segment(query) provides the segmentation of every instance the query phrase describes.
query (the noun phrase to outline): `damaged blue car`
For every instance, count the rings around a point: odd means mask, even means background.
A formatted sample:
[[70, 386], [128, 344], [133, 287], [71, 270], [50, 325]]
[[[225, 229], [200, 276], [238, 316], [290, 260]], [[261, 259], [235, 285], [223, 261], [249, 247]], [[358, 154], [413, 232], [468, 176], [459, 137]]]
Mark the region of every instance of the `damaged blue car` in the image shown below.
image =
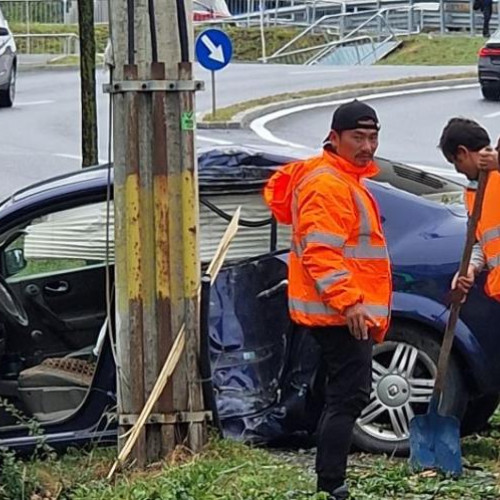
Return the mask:
[[[107, 208], [108, 167], [96, 167], [42, 182], [15, 193], [0, 205], [0, 445], [21, 451], [31, 450], [42, 437], [31, 435], [29, 421], [36, 418], [43, 432], [43, 439], [56, 449], [93, 442], [108, 443], [116, 442], [116, 384], [112, 341], [106, 333], [105, 277], [107, 256], [113, 260], [113, 214]], [[242, 147], [199, 151], [201, 239], [201, 261], [208, 263], [235, 208], [242, 204], [242, 221], [224, 266], [212, 288], [202, 324], [202, 364], [209, 376], [205, 386], [206, 404], [224, 436], [255, 443], [289, 443], [297, 436], [313, 441], [317, 421], [322, 408], [324, 375], [316, 346], [304, 330], [291, 324], [287, 310], [287, 255], [291, 228], [275, 224], [261, 197], [263, 185], [276, 168], [297, 158], [290, 151], [258, 151]], [[355, 446], [361, 450], [405, 454], [408, 450], [409, 422], [414, 415], [425, 412], [432, 392], [440, 343], [449, 311], [449, 286], [458, 265], [465, 238], [466, 213], [461, 202], [463, 188], [459, 183], [413, 167], [378, 158], [381, 173], [367, 184], [380, 205], [393, 268], [392, 326], [386, 342], [374, 347], [372, 398], [355, 426]], [[499, 402], [500, 366], [495, 359], [500, 345], [498, 331], [500, 305], [485, 296], [480, 279], [461, 312], [442, 409], [461, 418], [464, 434], [483, 428]]]

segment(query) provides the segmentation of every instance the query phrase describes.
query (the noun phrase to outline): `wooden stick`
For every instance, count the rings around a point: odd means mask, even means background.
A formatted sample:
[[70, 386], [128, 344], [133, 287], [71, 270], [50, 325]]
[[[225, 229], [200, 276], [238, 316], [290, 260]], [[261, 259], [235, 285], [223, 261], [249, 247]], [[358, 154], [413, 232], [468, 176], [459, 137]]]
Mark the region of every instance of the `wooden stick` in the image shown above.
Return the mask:
[[[207, 269], [206, 273], [211, 276], [211, 283], [213, 284], [222, 266], [228, 251], [231, 242], [238, 230], [239, 219], [241, 212], [241, 206], [239, 206], [235, 212], [232, 219], [219, 243], [218, 247], [210, 264]], [[199, 293], [201, 290], [201, 286], [200, 284]]]
[[[124, 462], [130, 454], [152, 410], [162, 393], [168, 381], [175, 369], [179, 361], [185, 345], [185, 324], [183, 324], [175, 340], [171, 350], [156, 381], [152, 391], [136, 422], [128, 434], [128, 438], [108, 474], [107, 479], [111, 479], [120, 464]], [[231, 242], [237, 232], [241, 210], [241, 205], [237, 209], [220, 242], [212, 260], [207, 270], [211, 277], [211, 282], [214, 282], [222, 266]], [[197, 292], [201, 292], [201, 284]]]
[[[461, 305], [462, 294], [455, 294], [451, 307], [439, 355], [437, 373], [432, 398], [437, 404], [443, 391], [450, 353], [452, 348], [456, 325], [458, 321]], [[459, 269], [459, 276], [467, 276], [473, 248], [476, 241], [476, 233], [477, 227], [482, 211], [482, 207], [487, 185], [488, 175], [487, 171], [480, 171], [478, 185], [472, 212], [468, 220], [467, 228], [466, 241]]]
[[175, 340], [171, 350], [154, 386], [154, 387], [141, 413], [117, 459], [114, 463], [107, 477], [108, 480], [113, 476], [119, 464], [126, 460], [133, 448], [142, 429], [154, 406], [161, 394], [174, 370], [177, 365], [185, 346], [185, 327], [183, 324], [181, 329]]

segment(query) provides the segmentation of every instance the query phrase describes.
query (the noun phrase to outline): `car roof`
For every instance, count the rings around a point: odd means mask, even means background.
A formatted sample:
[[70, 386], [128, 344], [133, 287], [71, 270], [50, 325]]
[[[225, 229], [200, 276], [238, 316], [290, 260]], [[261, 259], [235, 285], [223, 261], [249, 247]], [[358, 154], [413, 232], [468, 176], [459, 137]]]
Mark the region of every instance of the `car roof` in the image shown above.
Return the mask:
[[[269, 176], [269, 170], [298, 158], [280, 151], [240, 147], [210, 148], [198, 150], [198, 159], [200, 186], [200, 191], [222, 191], [243, 189], [247, 191], [259, 189]], [[72, 195], [105, 190], [109, 179], [113, 182], [113, 168], [109, 169], [109, 164], [86, 168], [61, 175], [29, 185], [15, 192], [0, 203], [0, 209], [10, 205], [28, 204], [34, 200], [39, 200], [56, 198], [60, 195], [66, 197]]]
[[3, 204], [8, 201], [15, 202], [39, 196], [49, 192], [54, 192], [60, 190], [69, 190], [69, 191], [86, 189], [84, 187], [99, 186], [103, 186], [107, 181], [108, 165], [102, 165], [87, 168], [58, 176], [32, 184], [15, 192], [8, 198], [1, 203]]

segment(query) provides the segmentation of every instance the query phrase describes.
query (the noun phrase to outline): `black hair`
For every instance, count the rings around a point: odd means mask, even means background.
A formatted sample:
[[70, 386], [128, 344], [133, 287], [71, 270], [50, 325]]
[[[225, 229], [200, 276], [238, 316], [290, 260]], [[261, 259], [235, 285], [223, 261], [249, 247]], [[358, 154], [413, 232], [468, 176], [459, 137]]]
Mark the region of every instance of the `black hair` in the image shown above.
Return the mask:
[[490, 138], [487, 131], [483, 127], [473, 120], [469, 119], [456, 117], [449, 120], [442, 133], [439, 143], [439, 147], [448, 161], [452, 163], [457, 154], [459, 146], [462, 146], [473, 152], [477, 152], [490, 144]]

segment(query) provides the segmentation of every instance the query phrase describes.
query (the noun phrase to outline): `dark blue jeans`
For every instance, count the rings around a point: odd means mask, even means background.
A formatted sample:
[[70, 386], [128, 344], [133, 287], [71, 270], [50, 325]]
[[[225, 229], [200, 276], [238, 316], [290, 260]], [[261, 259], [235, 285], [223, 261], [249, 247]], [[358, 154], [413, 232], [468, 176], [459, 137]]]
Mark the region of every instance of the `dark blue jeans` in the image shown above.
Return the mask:
[[351, 445], [354, 425], [364, 407], [368, 404], [371, 390], [372, 340], [363, 341], [357, 340], [350, 334], [347, 327], [311, 328], [311, 333], [319, 345], [326, 374], [325, 387], [325, 405], [318, 426], [318, 444], [316, 460], [316, 470], [318, 477], [318, 491], [325, 491], [331, 493], [345, 481], [347, 460]]

